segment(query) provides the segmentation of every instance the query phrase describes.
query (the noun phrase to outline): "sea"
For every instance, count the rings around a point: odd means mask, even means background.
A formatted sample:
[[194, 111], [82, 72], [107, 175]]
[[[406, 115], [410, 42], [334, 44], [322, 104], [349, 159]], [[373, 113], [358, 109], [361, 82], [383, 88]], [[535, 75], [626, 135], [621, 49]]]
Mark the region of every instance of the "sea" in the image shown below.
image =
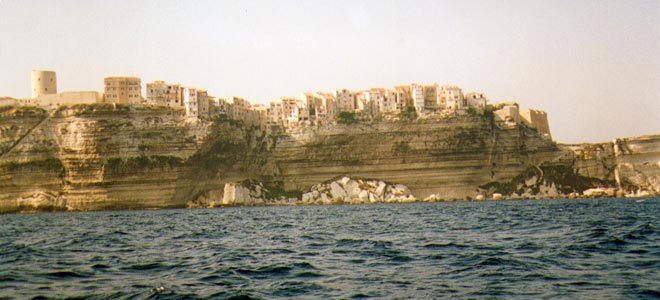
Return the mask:
[[0, 299], [656, 299], [660, 298], [660, 197], [628, 199], [537, 200], [318, 206], [263, 207], [24, 214], [0, 215]]

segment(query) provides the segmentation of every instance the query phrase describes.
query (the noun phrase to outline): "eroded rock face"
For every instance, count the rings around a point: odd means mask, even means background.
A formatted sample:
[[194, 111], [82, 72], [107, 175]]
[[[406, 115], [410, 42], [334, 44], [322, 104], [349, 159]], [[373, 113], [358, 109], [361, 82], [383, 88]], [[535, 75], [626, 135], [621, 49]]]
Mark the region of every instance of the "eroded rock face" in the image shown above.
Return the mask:
[[[212, 207], [225, 203], [225, 185], [250, 179], [278, 188], [272, 196], [234, 189], [234, 205], [281, 204], [296, 198], [299, 203], [372, 203], [411, 200], [413, 194], [417, 199], [440, 200], [492, 199], [493, 193], [503, 194], [503, 198], [529, 197], [578, 196], [588, 188], [611, 187], [630, 195], [652, 195], [660, 191], [660, 136], [618, 140], [611, 143], [559, 147], [524, 126], [498, 127], [489, 119], [479, 115], [446, 116], [442, 119], [431, 118], [409, 121], [360, 122], [348, 125], [303, 126], [284, 130], [265, 131], [246, 127], [236, 121], [188, 122], [183, 111], [161, 107], [144, 107], [98, 104], [64, 107], [52, 112], [26, 107], [7, 107], [0, 109], [0, 212], [158, 208], [173, 207]], [[249, 204], [237, 203], [246, 199], [249, 194]]]
[[608, 143], [573, 145], [566, 146], [574, 154], [575, 160], [574, 165], [577, 173], [612, 183], [608, 185], [601, 185], [596, 187], [604, 189], [613, 188], [627, 196], [652, 195], [660, 195], [660, 135], [651, 135], [632, 138], [618, 139]]
[[33, 117], [27, 117], [16, 114], [3, 116], [0, 125], [8, 124], [15, 120], [24, 120], [23, 124], [17, 125], [23, 133], [16, 135], [13, 147], [4, 149], [0, 162], [0, 212], [25, 211], [24, 207], [35, 207], [39, 210], [84, 210], [177, 207], [185, 207], [186, 199], [174, 197], [185, 175], [185, 161], [198, 150], [201, 140], [206, 134], [208, 125], [198, 124], [187, 124], [181, 111], [164, 108], [133, 107], [106, 105], [80, 105], [42, 113], [38, 122], [32, 121]]
[[478, 186], [493, 181], [509, 180], [530, 167], [565, 154], [554, 144], [526, 127], [499, 128], [486, 117], [465, 115], [448, 117], [443, 119], [428, 119], [411, 121], [362, 123], [301, 128], [275, 135], [276, 145], [269, 153], [269, 163], [277, 172], [277, 178], [282, 181], [287, 189], [306, 190], [318, 182], [324, 182], [345, 174], [353, 178], [372, 178], [404, 184], [418, 197], [423, 199], [432, 194], [444, 199], [462, 199], [468, 196], [474, 198], [478, 193]]

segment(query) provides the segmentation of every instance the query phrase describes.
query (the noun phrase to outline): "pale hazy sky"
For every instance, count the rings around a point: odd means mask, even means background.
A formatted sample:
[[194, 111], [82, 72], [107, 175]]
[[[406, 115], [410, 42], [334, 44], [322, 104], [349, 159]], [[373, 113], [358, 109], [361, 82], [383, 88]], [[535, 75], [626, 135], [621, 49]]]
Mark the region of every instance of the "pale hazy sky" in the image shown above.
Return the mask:
[[141, 76], [143, 84], [159, 79], [205, 89], [215, 96], [242, 96], [254, 103], [263, 103], [285, 96], [297, 96], [305, 91], [330, 90], [342, 88], [359, 89], [417, 83], [457, 84], [467, 91], [483, 91], [491, 101], [518, 101], [523, 109], [531, 107], [548, 111], [553, 137], [560, 142], [605, 141], [617, 137], [660, 133], [660, 1], [581, 0], [455, 1], [97, 1], [34, 1], [0, 0], [0, 95], [29, 98], [31, 69], [49, 69], [57, 71], [59, 91], [103, 89], [103, 77], [111, 75]]

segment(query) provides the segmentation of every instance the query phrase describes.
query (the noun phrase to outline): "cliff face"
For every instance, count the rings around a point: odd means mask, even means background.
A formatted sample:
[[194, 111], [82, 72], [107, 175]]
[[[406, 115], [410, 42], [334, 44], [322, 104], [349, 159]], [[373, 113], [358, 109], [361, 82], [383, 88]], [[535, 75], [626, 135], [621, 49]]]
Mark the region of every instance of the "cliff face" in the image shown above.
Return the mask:
[[[42, 110], [25, 108], [6, 110], [0, 122], [4, 126], [16, 127], [13, 134], [2, 134], [3, 151], [0, 162], [0, 212], [39, 210], [83, 210], [173, 207], [185, 205], [172, 196], [179, 185], [184, 163], [198, 148], [202, 138], [206, 135], [207, 128], [186, 123], [182, 112], [163, 108], [142, 108], [107, 105], [83, 105], [63, 108], [57, 111], [48, 113]], [[32, 115], [26, 116], [22, 110], [30, 111]]]
[[364, 122], [322, 126], [303, 126], [267, 133], [257, 129], [248, 129], [235, 121], [187, 122], [183, 111], [154, 107], [115, 106], [106, 104], [66, 107], [50, 112], [35, 108], [4, 108], [0, 113], [0, 213], [25, 211], [126, 209], [221, 205], [226, 184], [248, 180], [265, 183], [271, 196], [281, 199], [299, 198], [316, 184], [344, 177], [379, 180], [405, 185], [416, 198], [460, 199], [496, 193], [523, 195], [550, 191], [566, 193], [604, 184], [616, 185], [617, 180], [624, 188], [658, 188], [660, 136], [632, 139], [609, 145], [558, 146], [525, 126], [508, 127], [482, 115], [455, 116], [441, 119], [420, 119], [413, 121]]
[[660, 135], [653, 135], [631, 138], [619, 139], [606, 143], [575, 145], [563, 145], [574, 154], [576, 172], [581, 175], [615, 183], [615, 187], [629, 195], [637, 195], [645, 193], [660, 193]]
[[359, 178], [371, 178], [404, 184], [409, 187], [416, 197], [421, 198], [434, 194], [442, 198], [453, 198], [476, 197], [479, 186], [492, 181], [506, 180], [517, 175], [526, 169], [557, 158], [564, 154], [551, 142], [542, 138], [532, 130], [522, 127], [500, 129], [488, 118], [481, 116], [456, 116], [452, 118], [437, 120], [429, 119], [404, 122], [381, 122], [377, 123], [298, 128], [276, 137], [276, 144], [269, 157], [269, 163], [273, 166], [274, 176], [283, 180], [287, 189], [308, 189], [311, 185], [344, 175]]

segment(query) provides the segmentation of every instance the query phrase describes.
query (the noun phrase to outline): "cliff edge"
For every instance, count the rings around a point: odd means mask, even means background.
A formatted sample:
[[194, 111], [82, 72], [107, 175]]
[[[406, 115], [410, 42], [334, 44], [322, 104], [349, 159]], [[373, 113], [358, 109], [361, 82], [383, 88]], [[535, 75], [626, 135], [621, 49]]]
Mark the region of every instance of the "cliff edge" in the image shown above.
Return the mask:
[[415, 199], [452, 200], [493, 198], [498, 195], [504, 198], [520, 198], [583, 195], [586, 190], [595, 189], [627, 195], [657, 194], [660, 190], [660, 135], [616, 140], [610, 143], [575, 145], [558, 145], [523, 124], [501, 124], [490, 114], [469, 114], [390, 121], [380, 120], [358, 121], [351, 124], [303, 125], [284, 129], [250, 127], [234, 120], [190, 121], [182, 110], [164, 107], [91, 104], [60, 107], [52, 111], [31, 107], [2, 107], [0, 113], [0, 213], [28, 211], [130, 209], [189, 207], [208, 207], [222, 205], [227, 185], [246, 182], [264, 186], [282, 204], [298, 203], [303, 195], [342, 177], [356, 178], [356, 182], [388, 182], [405, 187]]

